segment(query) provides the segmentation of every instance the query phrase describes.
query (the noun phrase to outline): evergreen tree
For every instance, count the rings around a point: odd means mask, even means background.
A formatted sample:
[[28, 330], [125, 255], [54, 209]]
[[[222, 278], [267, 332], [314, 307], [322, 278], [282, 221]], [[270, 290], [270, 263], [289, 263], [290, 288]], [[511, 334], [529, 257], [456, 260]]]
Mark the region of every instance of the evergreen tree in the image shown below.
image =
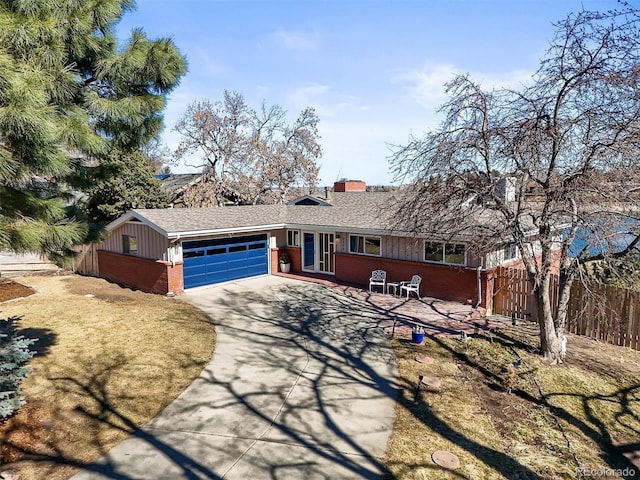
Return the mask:
[[0, 249], [39, 252], [53, 258], [62, 256], [70, 246], [83, 240], [87, 232], [86, 223], [69, 217], [70, 193], [68, 180], [78, 164], [106, 156], [112, 147], [131, 148], [142, 145], [157, 136], [162, 127], [162, 111], [165, 105], [165, 96], [175, 87], [186, 70], [186, 62], [170, 39], [149, 40], [142, 30], [134, 30], [126, 43], [119, 47], [115, 33], [115, 26], [126, 11], [134, 7], [133, 0], [0, 0]]
[[15, 319], [12, 318], [8, 319], [0, 319], [0, 420], [10, 416], [25, 403], [24, 399], [20, 393], [19, 384], [29, 371], [24, 365], [32, 358], [35, 352], [30, 350], [29, 346], [35, 342], [35, 340], [16, 335]]
[[129, 152], [114, 149], [111, 154], [104, 160], [98, 168], [100, 181], [88, 191], [89, 196], [88, 207], [89, 216], [91, 221], [102, 224], [112, 221], [127, 211], [136, 208], [165, 208], [168, 204], [168, 197], [161, 187], [161, 182], [154, 177], [154, 167], [150, 165], [144, 153], [138, 150]]

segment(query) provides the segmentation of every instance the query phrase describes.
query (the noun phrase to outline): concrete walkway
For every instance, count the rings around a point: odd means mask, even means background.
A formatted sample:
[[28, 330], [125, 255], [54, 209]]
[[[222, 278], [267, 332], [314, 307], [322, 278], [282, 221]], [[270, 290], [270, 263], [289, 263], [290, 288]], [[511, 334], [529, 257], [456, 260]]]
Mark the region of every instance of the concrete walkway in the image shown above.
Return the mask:
[[395, 361], [379, 323], [379, 314], [357, 300], [325, 286], [270, 276], [190, 290], [185, 298], [210, 314], [216, 326], [217, 338], [214, 359], [190, 387], [149, 424], [112, 450], [100, 461], [73, 478], [77, 480], [98, 479], [370, 479], [379, 478], [384, 472], [382, 459], [393, 424], [395, 399], [397, 394]]
[[4, 251], [0, 251], [0, 277], [12, 277], [49, 272], [55, 272], [61, 269], [57, 266], [35, 254], [15, 254], [11, 252]]

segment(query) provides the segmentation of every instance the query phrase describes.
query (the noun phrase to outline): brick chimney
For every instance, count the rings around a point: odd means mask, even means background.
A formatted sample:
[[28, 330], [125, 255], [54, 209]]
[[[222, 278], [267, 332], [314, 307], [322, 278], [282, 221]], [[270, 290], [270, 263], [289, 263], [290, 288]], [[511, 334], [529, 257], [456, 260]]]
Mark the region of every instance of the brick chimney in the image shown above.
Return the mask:
[[366, 192], [366, 186], [365, 182], [358, 180], [348, 180], [346, 181], [339, 181], [334, 183], [334, 192]]

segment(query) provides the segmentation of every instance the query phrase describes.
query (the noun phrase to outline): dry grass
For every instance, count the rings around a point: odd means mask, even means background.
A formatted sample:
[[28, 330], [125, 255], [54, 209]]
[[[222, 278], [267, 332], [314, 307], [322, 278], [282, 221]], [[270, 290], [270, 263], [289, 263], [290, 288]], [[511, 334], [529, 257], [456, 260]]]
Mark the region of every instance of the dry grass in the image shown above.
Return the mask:
[[[598, 343], [588, 339], [572, 336], [569, 341], [569, 353], [566, 363], [560, 366], [547, 366], [535, 352], [537, 329], [526, 325], [506, 329], [492, 340], [481, 335], [464, 344], [454, 339], [427, 339], [422, 347], [413, 345], [405, 339], [393, 339], [392, 343], [397, 357], [403, 390], [396, 411], [397, 417], [393, 435], [388, 447], [387, 462], [391, 478], [403, 479], [450, 478], [516, 479], [557, 478], [576, 478], [575, 468], [612, 469], [635, 468], [635, 473], [640, 475], [640, 465], [631, 465], [632, 452], [625, 454], [620, 446], [628, 445], [627, 450], [640, 450], [640, 352]], [[461, 467], [451, 472], [441, 469], [432, 462], [430, 454], [439, 449], [447, 450], [459, 456]], [[414, 405], [414, 393], [418, 375], [439, 376], [443, 381], [439, 392], [422, 391]], [[420, 364], [414, 360], [416, 353], [428, 354], [437, 360], [433, 365]], [[514, 369], [513, 364], [519, 357], [522, 363]]]
[[20, 316], [19, 327], [27, 337], [39, 337], [38, 354], [30, 363], [32, 371], [22, 385], [28, 404], [0, 430], [0, 451], [6, 460], [20, 460], [10, 465], [21, 473], [23, 479], [66, 479], [77, 471], [77, 466], [93, 461], [124, 439], [137, 427], [150, 420], [182, 392], [200, 372], [212, 355], [214, 340], [213, 327], [206, 314], [180, 300], [126, 290], [103, 280], [70, 275], [65, 276], [24, 277], [18, 281], [36, 290], [34, 295], [4, 303], [1, 309], [2, 317]]

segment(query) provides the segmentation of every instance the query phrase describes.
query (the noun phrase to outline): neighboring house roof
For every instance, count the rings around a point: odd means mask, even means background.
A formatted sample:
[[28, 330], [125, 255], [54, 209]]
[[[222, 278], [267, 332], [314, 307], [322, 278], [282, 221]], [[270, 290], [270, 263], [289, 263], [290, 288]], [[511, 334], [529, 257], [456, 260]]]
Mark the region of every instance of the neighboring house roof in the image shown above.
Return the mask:
[[156, 177], [160, 179], [162, 183], [162, 187], [172, 199], [185, 189], [201, 181], [203, 175], [199, 173], [189, 174], [177, 174], [171, 173], [169, 174], [164, 174], [156, 175]]

